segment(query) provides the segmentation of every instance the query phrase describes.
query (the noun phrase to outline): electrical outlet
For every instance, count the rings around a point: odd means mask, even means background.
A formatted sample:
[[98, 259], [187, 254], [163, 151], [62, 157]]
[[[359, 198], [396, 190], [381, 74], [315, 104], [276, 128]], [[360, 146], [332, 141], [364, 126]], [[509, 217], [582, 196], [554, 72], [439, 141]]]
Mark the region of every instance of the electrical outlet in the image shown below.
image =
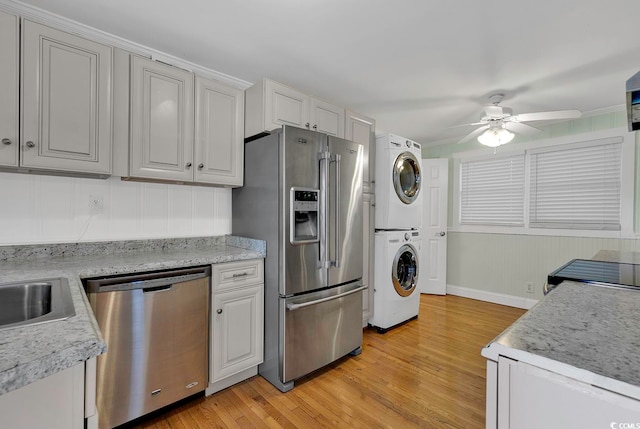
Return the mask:
[[532, 282], [527, 282], [526, 285], [526, 293], [530, 294], [534, 294], [534, 283]]
[[101, 214], [103, 211], [103, 197], [100, 195], [89, 195], [89, 208], [90, 214]]

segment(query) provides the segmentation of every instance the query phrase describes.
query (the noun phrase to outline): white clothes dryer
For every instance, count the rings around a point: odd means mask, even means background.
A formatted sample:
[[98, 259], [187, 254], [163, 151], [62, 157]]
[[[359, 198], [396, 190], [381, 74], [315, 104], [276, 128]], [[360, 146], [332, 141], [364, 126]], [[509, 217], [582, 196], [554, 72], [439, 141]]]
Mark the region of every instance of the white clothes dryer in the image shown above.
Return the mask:
[[415, 230], [407, 231], [379, 231], [375, 233], [375, 280], [373, 317], [369, 321], [370, 325], [377, 328], [378, 332], [385, 333], [388, 329], [418, 316], [420, 300], [420, 291], [418, 285], [420, 270], [421, 240], [419, 231]]
[[422, 193], [421, 144], [393, 134], [379, 134], [376, 138], [376, 159], [375, 182], [376, 190], [375, 229], [411, 229], [420, 228], [422, 221]]

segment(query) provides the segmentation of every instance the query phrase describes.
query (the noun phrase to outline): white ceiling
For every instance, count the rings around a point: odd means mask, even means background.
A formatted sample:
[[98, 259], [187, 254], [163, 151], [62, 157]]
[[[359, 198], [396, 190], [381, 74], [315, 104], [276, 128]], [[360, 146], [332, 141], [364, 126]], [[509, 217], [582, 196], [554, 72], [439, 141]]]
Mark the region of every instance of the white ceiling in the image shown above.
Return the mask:
[[503, 106], [512, 107], [515, 114], [549, 110], [578, 109], [587, 112], [623, 105], [625, 98], [625, 81], [640, 69], [640, 1], [634, 0], [396, 0], [81, 0], [25, 0], [29, 4], [249, 82], [268, 77], [375, 118], [377, 127], [429, 145], [456, 141], [474, 127], [446, 128], [479, 120], [487, 96], [498, 91], [506, 94]]

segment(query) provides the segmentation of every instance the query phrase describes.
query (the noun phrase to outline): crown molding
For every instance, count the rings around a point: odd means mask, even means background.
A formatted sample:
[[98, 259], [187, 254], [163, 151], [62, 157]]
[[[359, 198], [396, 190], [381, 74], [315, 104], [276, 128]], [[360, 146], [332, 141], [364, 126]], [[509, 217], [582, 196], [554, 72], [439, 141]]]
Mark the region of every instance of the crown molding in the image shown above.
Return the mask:
[[243, 90], [249, 88], [252, 83], [202, 66], [155, 49], [94, 28], [78, 22], [16, 0], [0, 0], [0, 10], [15, 14], [20, 16], [73, 34], [128, 51], [134, 54], [158, 60], [195, 73], [201, 76], [214, 79]]

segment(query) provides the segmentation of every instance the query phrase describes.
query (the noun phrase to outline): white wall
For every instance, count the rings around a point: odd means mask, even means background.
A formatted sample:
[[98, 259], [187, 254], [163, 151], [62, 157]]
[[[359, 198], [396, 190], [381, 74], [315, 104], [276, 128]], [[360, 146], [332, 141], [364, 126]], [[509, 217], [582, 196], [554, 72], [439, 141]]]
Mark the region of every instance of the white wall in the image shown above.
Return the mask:
[[[117, 176], [105, 180], [10, 173], [0, 173], [0, 245], [111, 240], [223, 235], [231, 233], [231, 190], [220, 188], [121, 181]], [[103, 208], [101, 213], [91, 215], [89, 204], [89, 195], [102, 197]]]

